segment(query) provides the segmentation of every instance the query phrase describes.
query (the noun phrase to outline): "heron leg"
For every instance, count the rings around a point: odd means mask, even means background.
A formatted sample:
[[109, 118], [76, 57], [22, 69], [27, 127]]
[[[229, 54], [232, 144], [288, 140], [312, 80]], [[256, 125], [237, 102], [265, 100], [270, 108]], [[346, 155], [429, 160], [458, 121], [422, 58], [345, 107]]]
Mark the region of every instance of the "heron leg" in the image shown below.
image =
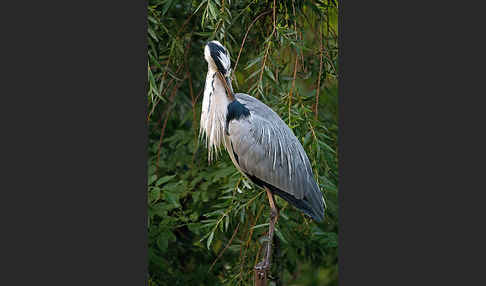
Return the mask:
[[270, 268], [270, 264], [272, 245], [275, 226], [276, 223], [279, 215], [278, 210], [275, 204], [274, 197], [270, 190], [266, 187], [265, 187], [271, 210], [270, 216], [268, 236], [268, 240], [266, 246], [265, 256], [264, 260], [256, 265], [255, 268], [257, 270], [266, 270]]

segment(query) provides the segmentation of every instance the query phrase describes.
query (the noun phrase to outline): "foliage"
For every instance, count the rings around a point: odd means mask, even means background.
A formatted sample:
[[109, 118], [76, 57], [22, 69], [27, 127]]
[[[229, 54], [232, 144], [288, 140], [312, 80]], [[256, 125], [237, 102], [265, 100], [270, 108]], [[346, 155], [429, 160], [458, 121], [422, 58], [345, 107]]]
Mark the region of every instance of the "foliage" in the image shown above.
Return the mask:
[[269, 208], [265, 193], [238, 173], [224, 150], [216, 161], [208, 165], [206, 148], [199, 139], [199, 119], [207, 65], [203, 57], [203, 47], [208, 40], [217, 39], [228, 48], [232, 61], [234, 90], [257, 97], [277, 112], [301, 141], [308, 155], [327, 204], [324, 223], [317, 223], [307, 218], [285, 201], [277, 197], [280, 216], [277, 227], [271, 275], [279, 285], [337, 285], [337, 247], [338, 225], [337, 192], [338, 188], [337, 147], [337, 90], [338, 74], [337, 5], [334, 1], [264, 1], [260, 0], [244, 1], [215, 0], [193, 1], [148, 0], [148, 113], [149, 143], [148, 147], [149, 285], [252, 285], [253, 266], [262, 259], [262, 243], [268, 228]]

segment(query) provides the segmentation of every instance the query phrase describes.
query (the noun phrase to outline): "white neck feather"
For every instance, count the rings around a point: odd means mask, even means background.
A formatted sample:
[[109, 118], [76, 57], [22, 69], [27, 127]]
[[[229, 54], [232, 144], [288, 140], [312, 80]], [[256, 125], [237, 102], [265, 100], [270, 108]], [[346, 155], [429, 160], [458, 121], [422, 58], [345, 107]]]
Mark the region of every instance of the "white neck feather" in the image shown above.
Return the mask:
[[226, 121], [227, 107], [230, 102], [226, 95], [224, 86], [220, 79], [216, 74], [216, 70], [209, 65], [206, 80], [201, 114], [200, 129], [200, 136], [204, 134], [208, 150], [208, 159], [210, 163], [213, 158], [213, 153], [217, 156], [221, 149], [221, 143], [223, 142], [225, 122]]

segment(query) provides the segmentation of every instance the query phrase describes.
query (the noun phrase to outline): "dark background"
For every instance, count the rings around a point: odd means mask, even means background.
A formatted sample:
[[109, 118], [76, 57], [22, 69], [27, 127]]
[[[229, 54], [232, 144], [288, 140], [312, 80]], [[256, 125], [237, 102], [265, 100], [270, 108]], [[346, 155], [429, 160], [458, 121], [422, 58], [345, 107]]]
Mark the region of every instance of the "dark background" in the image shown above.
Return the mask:
[[[53, 285], [139, 285], [147, 282], [146, 194], [134, 192], [147, 184], [146, 155], [146, 76], [146, 2], [95, 1], [72, 4], [60, 3], [17, 2], [14, 7], [1, 7], [2, 54], [1, 151], [2, 172], [1, 225], [2, 285], [48, 284]], [[482, 191], [482, 166], [471, 164], [482, 162], [482, 105], [472, 100], [483, 98], [482, 69], [484, 65], [481, 9], [456, 2], [431, 4], [354, 2], [346, 4], [340, 2], [340, 110], [339, 115], [340, 183], [339, 284], [344, 285], [368, 284], [377, 285], [433, 284], [448, 285], [482, 284], [481, 259], [484, 252], [482, 230], [483, 200], [477, 197]]]

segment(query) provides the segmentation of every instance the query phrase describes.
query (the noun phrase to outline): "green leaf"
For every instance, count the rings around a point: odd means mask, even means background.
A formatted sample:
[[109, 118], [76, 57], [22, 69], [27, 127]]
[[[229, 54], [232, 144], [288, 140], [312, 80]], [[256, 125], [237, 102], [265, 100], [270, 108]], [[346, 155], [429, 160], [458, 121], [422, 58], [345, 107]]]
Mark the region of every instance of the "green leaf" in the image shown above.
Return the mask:
[[153, 214], [158, 216], [161, 217], [166, 217], [167, 215], [168, 210], [166, 204], [161, 202], [159, 203], [158, 203], [154, 206], [153, 206], [152, 210]]
[[218, 11], [217, 13], [217, 8], [216, 8], [214, 3], [210, 0], [208, 1], [209, 11], [211, 16], [210, 18], [214, 20], [217, 19]]
[[198, 242], [201, 242], [205, 239], [211, 234], [209, 232], [205, 234]]
[[204, 214], [205, 217], [217, 216], [217, 215], [225, 213], [224, 212], [224, 210], [217, 210], [215, 211], [214, 211]]
[[180, 195], [169, 192], [164, 192], [164, 194], [168, 202], [175, 208], [180, 207], [179, 200], [179, 196]]
[[320, 141], [319, 140], [319, 145], [323, 146], [323, 147], [333, 153], [336, 153], [331, 147], [324, 142]]
[[243, 181], [244, 186], [248, 189], [252, 189], [251, 185], [248, 183], [246, 179], [241, 180]]
[[245, 70], [249, 69], [251, 67], [262, 60], [263, 56], [258, 56], [260, 57], [257, 57], [249, 62], [248, 64], [245, 68]]
[[209, 249], [214, 236], [214, 232], [213, 230], [209, 236], [208, 240], [207, 241], [207, 249]]
[[165, 252], [168, 248], [168, 238], [166, 234], [165, 233], [161, 233], [163, 234], [157, 239], [157, 244], [159, 248], [162, 252]]
[[173, 0], [167, 0], [164, 6], [162, 11], [162, 15], [165, 15], [168, 10], [172, 4], [173, 2]]
[[150, 176], [148, 180], [148, 185], [150, 185], [157, 179], [157, 175], [153, 174], [155, 175]]
[[310, 142], [311, 136], [311, 131], [307, 132], [307, 133], [303, 141], [303, 147], [307, 147]]
[[229, 217], [228, 214], [225, 218], [225, 231], [229, 230], [228, 229], [229, 223]]
[[157, 42], [159, 41], [154, 31], [149, 27], [148, 28], [148, 32], [151, 37]]
[[149, 193], [149, 198], [150, 202], [156, 202], [160, 197], [160, 188], [156, 187], [153, 187], [151, 191]]
[[203, 4], [209, 2], [207, 0], [206, 1], [202, 1], [192, 14], [193, 15], [195, 15], [199, 9], [200, 9]]
[[158, 23], [155, 19], [155, 18], [149, 15], [147, 16], [149, 17], [147, 17], [149, 21], [153, 23], [153, 24], [157, 24]]
[[161, 178], [158, 179], [155, 185], [158, 186], [167, 182], [171, 179], [175, 177], [177, 175], [173, 175], [169, 176], [165, 176]]
[[275, 232], [277, 236], [280, 240], [286, 244], [288, 244], [288, 242], [278, 228], [275, 228]]
[[265, 224], [261, 224], [253, 226], [251, 229], [255, 229], [267, 226], [269, 226], [269, 223], [263, 223]]
[[150, 165], [148, 168], [148, 172], [149, 176], [155, 173], [156, 168], [155, 165]]
[[191, 214], [190, 217], [191, 221], [197, 221], [199, 217], [199, 213], [195, 212]]
[[267, 76], [271, 79], [272, 79], [272, 81], [276, 82], [275, 76], [274, 76], [272, 71], [267, 67], [269, 66], [265, 66], [265, 71]]

